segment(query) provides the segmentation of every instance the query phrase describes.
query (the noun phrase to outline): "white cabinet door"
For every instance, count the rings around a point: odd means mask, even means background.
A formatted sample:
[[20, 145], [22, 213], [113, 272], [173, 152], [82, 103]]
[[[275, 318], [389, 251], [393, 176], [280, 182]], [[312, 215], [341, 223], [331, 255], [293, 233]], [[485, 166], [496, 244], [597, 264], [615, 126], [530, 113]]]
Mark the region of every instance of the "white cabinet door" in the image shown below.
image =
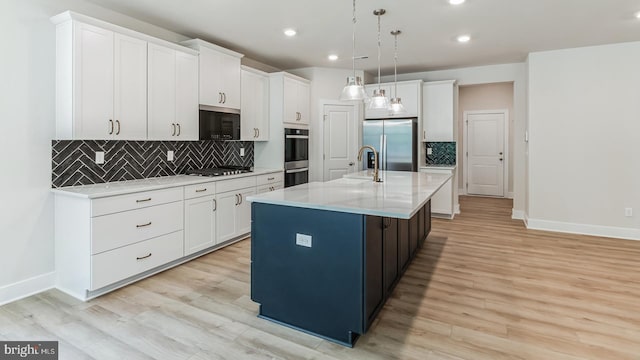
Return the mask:
[[148, 44], [148, 134], [150, 140], [176, 140], [177, 128], [175, 119], [176, 109], [176, 51], [165, 47], [153, 44]]
[[240, 70], [240, 58], [225, 54], [203, 46], [199, 46], [200, 56], [200, 103], [205, 105], [240, 109], [240, 83], [241, 79]]
[[310, 88], [308, 84], [302, 83], [297, 83], [297, 105], [299, 116], [298, 124], [299, 123], [308, 125], [310, 120]]
[[234, 237], [236, 233], [236, 208], [239, 203], [238, 191], [231, 191], [215, 195], [217, 205], [216, 216], [216, 243], [221, 243]]
[[177, 130], [176, 135], [177, 140], [198, 140], [199, 136], [198, 76], [198, 60], [197, 56], [180, 52], [176, 52], [176, 113], [175, 118]]
[[189, 255], [212, 246], [216, 244], [216, 201], [214, 196], [206, 196], [197, 198], [185, 200], [184, 215], [185, 221], [184, 256]]
[[283, 121], [287, 123], [298, 123], [297, 88], [297, 83], [295, 80], [284, 77], [283, 92], [284, 93], [283, 100]]
[[114, 138], [130, 140], [146, 140], [147, 136], [147, 42], [127, 36], [116, 33], [114, 39], [115, 43], [114, 52], [115, 65], [114, 70], [115, 74], [114, 107]]
[[269, 77], [265, 74], [263, 75], [254, 71], [242, 70], [241, 77], [242, 77], [241, 86], [242, 93], [241, 102], [241, 140], [248, 141], [267, 141], [269, 138]]
[[423, 111], [424, 115], [422, 140], [434, 142], [447, 142], [454, 141], [454, 88], [455, 84], [452, 82], [447, 82], [439, 83], [425, 83], [423, 87]]
[[406, 113], [404, 114], [395, 115], [394, 117], [419, 117], [419, 104], [421, 100], [419, 96], [420, 92], [420, 83], [399, 83], [397, 86], [397, 96], [396, 96], [394, 83], [389, 85], [389, 93], [390, 98], [395, 97], [400, 97]]
[[74, 130], [73, 131], [73, 139], [92, 139], [99, 140], [112, 138], [114, 131], [115, 124], [113, 116], [114, 90], [114, 32], [90, 25], [77, 22], [74, 31], [74, 73], [73, 88], [74, 92], [73, 111]]
[[240, 235], [252, 232], [251, 231], [251, 203], [245, 199], [247, 197], [256, 194], [256, 188], [248, 188], [250, 189], [245, 189], [239, 192], [240, 198], [240, 204], [236, 208], [237, 213], [236, 214], [236, 235]]

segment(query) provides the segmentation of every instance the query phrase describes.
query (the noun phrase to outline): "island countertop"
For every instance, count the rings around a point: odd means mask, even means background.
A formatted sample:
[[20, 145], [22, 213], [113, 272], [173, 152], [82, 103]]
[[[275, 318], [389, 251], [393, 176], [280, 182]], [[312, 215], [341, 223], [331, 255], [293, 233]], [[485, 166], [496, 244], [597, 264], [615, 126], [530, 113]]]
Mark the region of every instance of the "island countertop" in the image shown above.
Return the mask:
[[380, 171], [380, 178], [384, 181], [374, 183], [370, 171], [365, 171], [349, 174], [342, 178], [326, 182], [313, 182], [279, 190], [247, 197], [247, 201], [279, 205], [360, 214], [409, 219], [444, 185], [451, 175], [396, 171]]

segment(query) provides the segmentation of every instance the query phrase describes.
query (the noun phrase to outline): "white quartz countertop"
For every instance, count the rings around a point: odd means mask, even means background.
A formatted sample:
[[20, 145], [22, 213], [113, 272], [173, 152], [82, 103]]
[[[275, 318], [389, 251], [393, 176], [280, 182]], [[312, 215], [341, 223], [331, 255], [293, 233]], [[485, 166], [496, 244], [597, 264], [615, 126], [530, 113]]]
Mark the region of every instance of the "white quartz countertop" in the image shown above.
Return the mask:
[[275, 169], [255, 168], [253, 172], [234, 175], [230, 175], [213, 177], [192, 175], [180, 175], [150, 178], [134, 180], [104, 183], [88, 185], [74, 186], [57, 188], [51, 189], [55, 194], [87, 198], [92, 199], [133, 193], [145, 191], [157, 190], [176, 187], [204, 183], [215, 181], [220, 181], [284, 171], [281, 169]]
[[408, 219], [418, 211], [451, 176], [447, 174], [434, 174], [415, 172], [389, 171], [380, 171], [381, 182], [374, 183], [369, 171], [362, 171], [328, 182], [314, 182], [247, 197], [248, 201], [263, 203], [315, 209]]

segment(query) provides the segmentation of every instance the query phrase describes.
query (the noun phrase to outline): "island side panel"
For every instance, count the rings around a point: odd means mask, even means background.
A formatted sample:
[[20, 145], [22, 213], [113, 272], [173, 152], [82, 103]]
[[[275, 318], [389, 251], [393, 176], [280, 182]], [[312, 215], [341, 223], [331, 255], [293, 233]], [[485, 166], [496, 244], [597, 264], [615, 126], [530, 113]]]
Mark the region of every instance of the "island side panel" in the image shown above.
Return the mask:
[[[351, 346], [358, 335], [364, 333], [364, 229], [364, 215], [276, 205], [254, 202], [252, 206], [251, 271], [251, 299], [260, 304], [260, 316]], [[311, 236], [310, 247], [296, 244], [297, 234]]]

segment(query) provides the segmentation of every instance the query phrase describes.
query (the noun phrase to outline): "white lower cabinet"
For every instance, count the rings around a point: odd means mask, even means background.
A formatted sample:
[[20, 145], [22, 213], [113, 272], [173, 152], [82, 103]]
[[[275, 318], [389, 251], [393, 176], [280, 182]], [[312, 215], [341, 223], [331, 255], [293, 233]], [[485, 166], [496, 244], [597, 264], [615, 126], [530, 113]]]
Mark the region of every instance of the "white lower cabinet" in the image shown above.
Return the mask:
[[439, 174], [449, 174], [453, 176], [435, 193], [431, 199], [431, 211], [433, 215], [438, 217], [453, 218], [456, 211], [457, 199], [457, 190], [456, 192], [453, 185], [455, 180], [455, 169], [421, 168], [419, 172]]
[[185, 200], [184, 213], [185, 223], [184, 256], [189, 255], [212, 246], [216, 245], [216, 214], [217, 206], [215, 196], [205, 196], [197, 198]]
[[246, 201], [246, 197], [255, 194], [256, 190], [255, 187], [241, 189], [230, 191], [216, 195], [216, 199], [218, 207], [216, 214], [217, 225], [217, 243], [226, 241], [240, 235], [251, 232], [251, 210], [250, 203]]

